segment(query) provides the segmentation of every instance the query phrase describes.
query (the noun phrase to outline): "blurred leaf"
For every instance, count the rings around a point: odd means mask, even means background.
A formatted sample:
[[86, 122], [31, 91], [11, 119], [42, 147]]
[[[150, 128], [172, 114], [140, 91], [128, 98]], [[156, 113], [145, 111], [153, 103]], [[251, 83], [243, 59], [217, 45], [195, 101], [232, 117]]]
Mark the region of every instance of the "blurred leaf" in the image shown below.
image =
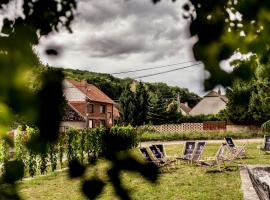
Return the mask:
[[105, 184], [102, 180], [98, 179], [95, 177], [92, 178], [92, 179], [84, 181], [82, 187], [83, 192], [88, 198], [89, 199], [91, 200], [96, 198], [99, 194], [101, 194], [102, 191], [105, 185]]
[[71, 178], [75, 178], [83, 176], [83, 175], [85, 172], [85, 167], [76, 159], [72, 160], [69, 164], [69, 174]]
[[6, 170], [4, 176], [4, 178], [5, 182], [10, 183], [16, 183], [14, 182], [22, 178], [23, 178], [24, 174], [24, 165], [22, 161], [15, 160], [13, 161], [6, 161], [5, 166]]

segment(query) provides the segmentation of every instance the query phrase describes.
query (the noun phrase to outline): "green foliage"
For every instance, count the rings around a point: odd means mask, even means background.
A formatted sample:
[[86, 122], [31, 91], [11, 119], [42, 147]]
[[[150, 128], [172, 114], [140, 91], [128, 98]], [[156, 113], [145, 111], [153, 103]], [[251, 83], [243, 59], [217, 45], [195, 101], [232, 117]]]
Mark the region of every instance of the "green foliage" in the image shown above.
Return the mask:
[[86, 148], [86, 134], [84, 134], [84, 131], [80, 130], [79, 135], [79, 158], [82, 164], [84, 161], [84, 155]]
[[94, 161], [98, 156], [102, 154], [104, 146], [103, 148], [103, 144], [104, 145], [102, 140], [102, 136], [105, 132], [105, 129], [103, 128], [97, 128], [93, 129], [85, 129], [84, 132], [86, 138], [86, 142], [85, 149], [87, 153], [88, 157], [88, 161], [89, 163], [92, 159], [93, 157]]
[[121, 95], [119, 99], [120, 106], [121, 110], [120, 112], [121, 116], [121, 119], [124, 124], [127, 124], [136, 125], [135, 117], [136, 111], [136, 103], [135, 99], [134, 94], [130, 89], [128, 86]]
[[57, 165], [57, 154], [58, 150], [57, 148], [57, 144], [52, 143], [50, 144], [49, 145], [48, 151], [50, 163], [51, 165], [51, 169], [53, 173], [56, 169]]
[[[111, 134], [116, 138], [121, 138], [122, 141], [117, 144], [119, 149], [129, 149], [137, 147], [139, 143], [139, 136], [136, 131], [136, 129], [129, 125], [125, 127], [115, 126], [110, 129], [110, 134]], [[121, 146], [123, 147], [120, 147]]]
[[63, 167], [63, 158], [65, 150], [65, 136], [63, 132], [61, 135], [60, 133], [60, 136], [58, 140], [58, 147], [57, 145], [58, 151], [58, 158], [61, 170]]
[[68, 130], [66, 134], [66, 138], [67, 146], [66, 150], [67, 158], [68, 162], [72, 162], [71, 161], [78, 158], [79, 144], [78, 140], [79, 134], [79, 130], [72, 128]]
[[21, 129], [19, 126], [16, 131], [16, 133], [14, 137], [15, 156], [16, 159], [24, 162], [24, 166], [26, 167], [27, 165], [26, 160], [27, 154], [27, 150], [26, 146], [27, 136], [26, 132], [21, 131]]
[[261, 124], [266, 121], [270, 118], [270, 106], [267, 99], [270, 99], [270, 84], [269, 77], [265, 76], [268, 72], [269, 69], [264, 65], [260, 64], [256, 56], [254, 56], [244, 61], [234, 61], [235, 68], [239, 68], [239, 66], [245, 65], [249, 65], [255, 68], [254, 73], [251, 79], [246, 81], [238, 79], [233, 84], [231, 88], [227, 90], [227, 96], [229, 101], [226, 108], [225, 113], [226, 118], [234, 122], [240, 123], [253, 124]]
[[263, 137], [263, 133], [257, 132], [227, 132], [223, 131], [195, 132], [174, 132], [170, 133], [160, 132], [162, 133], [151, 131], [145, 131], [141, 136], [141, 141], [174, 141], [179, 140], [183, 141], [188, 140], [221, 140], [225, 138], [226, 137], [232, 137], [236, 139], [260, 138]]
[[39, 156], [39, 161], [38, 159], [39, 164], [40, 174], [44, 175], [47, 171], [48, 158], [47, 153], [40, 153]]
[[264, 132], [269, 133], [270, 133], [270, 120], [266, 121], [265, 123], [263, 123], [261, 127]]
[[[33, 152], [30, 148], [27, 152], [27, 157], [28, 157], [27, 161], [28, 165], [28, 171], [30, 176], [33, 177], [35, 174], [37, 170], [37, 156], [34, 151]], [[26, 128], [27, 136], [28, 140], [30, 140], [34, 137], [38, 137], [36, 136], [40, 133], [39, 132], [37, 129], [29, 127]]]
[[135, 95], [134, 93], [135, 107], [136, 107], [135, 112], [133, 116], [135, 121], [135, 125], [141, 125], [145, 123], [146, 121], [147, 112], [148, 108], [148, 92], [145, 87], [143, 83], [141, 82], [139, 82], [136, 86]]

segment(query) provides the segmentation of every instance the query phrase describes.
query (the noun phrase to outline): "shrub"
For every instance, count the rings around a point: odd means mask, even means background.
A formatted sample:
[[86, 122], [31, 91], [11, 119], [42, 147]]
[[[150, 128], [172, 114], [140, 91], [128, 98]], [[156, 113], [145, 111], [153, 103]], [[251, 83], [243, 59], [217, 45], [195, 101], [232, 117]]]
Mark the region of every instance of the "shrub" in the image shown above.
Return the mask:
[[114, 141], [117, 146], [118, 149], [119, 147], [119, 150], [124, 150], [134, 148], [138, 146], [139, 142], [139, 135], [136, 130], [136, 129], [129, 125], [130, 126], [115, 126], [110, 129], [110, 135], [118, 141]]
[[57, 148], [56, 144], [52, 143], [53, 144], [49, 144], [48, 153], [49, 153], [49, 157], [51, 165], [51, 169], [53, 173], [56, 169], [57, 167]]
[[[36, 155], [32, 150], [28, 149], [27, 154], [28, 160], [27, 158], [28, 167], [28, 171], [30, 176], [33, 177], [35, 174], [37, 170], [37, 166]], [[32, 128], [33, 127], [28, 127], [26, 128], [27, 136], [28, 140], [29, 140], [34, 137], [36, 137], [39, 133], [38, 129]]]
[[85, 136], [86, 141], [85, 144], [85, 150], [87, 153], [88, 158], [88, 162], [90, 162], [93, 156], [94, 160], [95, 159], [100, 155], [102, 154], [104, 146], [103, 148], [103, 145], [102, 136], [105, 132], [105, 129], [103, 128], [97, 128], [93, 129], [85, 129], [83, 132], [83, 133]]
[[72, 128], [68, 130], [66, 134], [66, 142], [67, 144], [66, 151], [68, 162], [72, 161], [73, 160], [78, 158], [78, 152], [79, 146], [78, 139], [79, 131], [77, 129], [73, 128]]

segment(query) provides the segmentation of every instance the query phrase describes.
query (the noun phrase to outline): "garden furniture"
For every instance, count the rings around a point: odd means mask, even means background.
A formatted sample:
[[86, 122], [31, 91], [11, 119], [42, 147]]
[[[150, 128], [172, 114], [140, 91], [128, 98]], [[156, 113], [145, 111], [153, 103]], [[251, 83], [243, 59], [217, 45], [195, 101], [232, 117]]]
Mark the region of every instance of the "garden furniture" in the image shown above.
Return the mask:
[[185, 144], [183, 148], [182, 155], [179, 157], [176, 158], [180, 160], [191, 161], [192, 156], [196, 145], [196, 142], [194, 141], [188, 141], [186, 142], [185, 143]]
[[[241, 162], [236, 162], [235, 159], [238, 158], [241, 151], [237, 151], [236, 153], [232, 153], [229, 149], [226, 143], [222, 143], [215, 156], [213, 157], [207, 157], [203, 160], [199, 161], [200, 166], [205, 167], [218, 167], [218, 171], [222, 171], [222, 167], [226, 168], [226, 164], [234, 163], [241, 164], [242, 164], [242, 159]], [[225, 151], [228, 150], [227, 152]]]
[[263, 144], [257, 147], [258, 150], [259, 148], [259, 152], [262, 151], [266, 152], [269, 151], [270, 151], [270, 135], [264, 135], [264, 140]]
[[227, 145], [228, 149], [230, 150], [232, 154], [237, 154], [239, 159], [241, 157], [246, 157], [247, 155], [245, 146], [247, 145], [245, 144], [241, 146], [236, 146], [234, 142], [233, 141], [232, 137], [225, 137], [225, 138]]
[[198, 163], [200, 162], [200, 158], [202, 154], [204, 149], [205, 149], [206, 143], [205, 141], [199, 141], [201, 142], [197, 142], [194, 152], [192, 155], [191, 162], [194, 163]]

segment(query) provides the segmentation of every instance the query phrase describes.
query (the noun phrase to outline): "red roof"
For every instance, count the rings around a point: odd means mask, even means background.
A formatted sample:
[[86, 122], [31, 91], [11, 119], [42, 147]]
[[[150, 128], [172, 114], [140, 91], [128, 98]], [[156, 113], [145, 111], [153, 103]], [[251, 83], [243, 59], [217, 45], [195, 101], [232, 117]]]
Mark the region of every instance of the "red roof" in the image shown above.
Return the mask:
[[78, 112], [81, 116], [86, 117], [86, 103], [84, 102], [77, 102], [73, 101], [75, 102], [68, 102], [74, 110]]
[[92, 101], [107, 103], [114, 104], [116, 103], [109, 97], [99, 89], [95, 86], [93, 84], [89, 84], [85, 81], [77, 82], [79, 81], [72, 80], [70, 79], [66, 81], [68, 81], [72, 84], [82, 92]]

